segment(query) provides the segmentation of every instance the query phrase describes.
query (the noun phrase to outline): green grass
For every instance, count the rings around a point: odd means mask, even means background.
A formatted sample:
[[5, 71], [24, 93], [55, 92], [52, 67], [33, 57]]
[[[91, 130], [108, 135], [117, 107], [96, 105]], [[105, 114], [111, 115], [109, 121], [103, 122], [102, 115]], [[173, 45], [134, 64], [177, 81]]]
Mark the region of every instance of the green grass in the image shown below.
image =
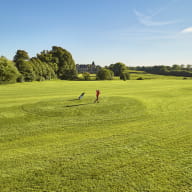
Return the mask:
[[[192, 80], [192, 77], [175, 76], [169, 76], [163, 75], [151, 74], [143, 71], [129, 70], [130, 75], [130, 79], [133, 80], [137, 80], [138, 78], [142, 78], [144, 80], [170, 80], [168, 79], [176, 80], [174, 79], [179, 80], [184, 80], [182, 79], [188, 80]], [[96, 74], [90, 74], [90, 80], [96, 80]], [[119, 76], [115, 76], [114, 75], [113, 80], [120, 80], [120, 77]], [[82, 74], [79, 74], [78, 77], [81, 80], [83, 80], [83, 78]]]
[[[192, 95], [192, 80], [173, 80], [138, 81], [51, 81], [4, 85], [0, 86], [0, 127], [1, 133], [0, 154], [0, 192], [29, 192], [34, 191], [41, 192], [104, 192], [192, 192], [192, 186]], [[94, 104], [95, 92], [98, 87], [101, 91], [100, 103]], [[75, 99], [85, 90], [85, 96], [81, 101]]]
[[132, 81], [133, 80], [137, 80], [139, 78], [143, 78], [145, 80], [149, 80], [154, 79], [152, 80], [157, 80], [162, 79], [160, 80], [174, 79], [181, 80], [185, 78], [185, 79], [192, 80], [192, 77], [175, 76], [171, 76], [161, 75], [151, 74], [143, 71], [129, 70], [130, 76]]

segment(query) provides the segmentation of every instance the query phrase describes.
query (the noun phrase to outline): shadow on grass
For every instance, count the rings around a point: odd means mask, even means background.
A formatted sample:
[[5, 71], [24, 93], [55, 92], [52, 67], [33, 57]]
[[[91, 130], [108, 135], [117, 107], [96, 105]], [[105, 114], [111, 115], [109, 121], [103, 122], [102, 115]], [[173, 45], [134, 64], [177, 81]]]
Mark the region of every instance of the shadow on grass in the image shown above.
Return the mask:
[[80, 100], [78, 98], [76, 99], [67, 100], [67, 101], [71, 101]]
[[66, 107], [75, 107], [85, 105], [95, 104], [93, 103], [87, 103], [85, 104], [79, 104], [69, 105], [64, 106]]

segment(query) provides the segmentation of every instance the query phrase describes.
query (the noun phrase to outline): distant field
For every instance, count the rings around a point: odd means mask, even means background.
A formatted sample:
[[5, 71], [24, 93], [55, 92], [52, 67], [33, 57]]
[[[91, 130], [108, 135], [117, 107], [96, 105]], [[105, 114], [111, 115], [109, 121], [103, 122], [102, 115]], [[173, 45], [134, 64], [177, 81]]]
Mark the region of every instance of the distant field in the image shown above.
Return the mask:
[[[51, 81], [4, 85], [0, 85], [0, 154], [0, 192], [7, 192], [93, 192], [192, 192], [192, 186], [192, 80], [160, 80], [151, 81], [140, 81], [136, 80], [128, 81]], [[100, 103], [94, 103], [96, 89], [101, 89]], [[75, 99], [85, 90], [85, 97], [80, 101]]]
[[[184, 79], [188, 80], [192, 80], [192, 77], [175, 76], [169, 76], [161, 75], [151, 74], [143, 71], [129, 70], [130, 74], [131, 81], [132, 80], [137, 80], [138, 78], [142, 78], [144, 80], [161, 80], [159, 79], [163, 80], [174, 79], [180, 80]], [[94, 74], [90, 74], [90, 80], [94, 80], [96, 79], [96, 75]], [[116, 76], [112, 78], [114, 79], [112, 80], [119, 80], [120, 78]], [[82, 74], [79, 74], [79, 78], [80, 78], [84, 79], [83, 78]]]
[[192, 77], [175, 76], [171, 76], [161, 75], [152, 74], [142, 71], [129, 70], [131, 78], [131, 80], [137, 80], [139, 78], [143, 78], [144, 80], [159, 79], [165, 80], [166, 79], [185, 79], [192, 80]]

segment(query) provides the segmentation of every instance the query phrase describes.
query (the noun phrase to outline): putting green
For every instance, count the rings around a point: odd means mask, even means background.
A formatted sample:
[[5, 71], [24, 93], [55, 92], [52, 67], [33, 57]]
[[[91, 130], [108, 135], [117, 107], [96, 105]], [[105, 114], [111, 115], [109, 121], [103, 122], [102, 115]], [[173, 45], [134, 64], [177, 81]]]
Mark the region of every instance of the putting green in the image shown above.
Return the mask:
[[[124, 97], [103, 97], [99, 103], [95, 103], [93, 97], [86, 97], [81, 100], [68, 98], [60, 98], [48, 100], [30, 104], [26, 104], [20, 107], [26, 113], [27, 113], [39, 116], [52, 117], [61, 117], [69, 121], [71, 116], [71, 120], [76, 118], [76, 122], [83, 121], [87, 118], [87, 121], [110, 121], [119, 122], [116, 120], [128, 121], [132, 121], [145, 116], [145, 106], [138, 100], [132, 98]], [[78, 119], [79, 115], [82, 118]], [[138, 108], [140, 109], [138, 112]]]

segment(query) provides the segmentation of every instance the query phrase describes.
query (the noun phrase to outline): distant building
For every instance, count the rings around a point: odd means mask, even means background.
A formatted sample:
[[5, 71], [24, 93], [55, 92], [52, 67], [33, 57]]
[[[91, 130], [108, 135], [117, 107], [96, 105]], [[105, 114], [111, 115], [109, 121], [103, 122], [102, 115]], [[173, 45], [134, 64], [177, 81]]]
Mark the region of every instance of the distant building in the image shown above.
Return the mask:
[[100, 66], [96, 66], [94, 62], [91, 63], [93, 64], [76, 64], [76, 68], [78, 72], [79, 73], [83, 73], [87, 72], [92, 74], [96, 74], [100, 68]]

